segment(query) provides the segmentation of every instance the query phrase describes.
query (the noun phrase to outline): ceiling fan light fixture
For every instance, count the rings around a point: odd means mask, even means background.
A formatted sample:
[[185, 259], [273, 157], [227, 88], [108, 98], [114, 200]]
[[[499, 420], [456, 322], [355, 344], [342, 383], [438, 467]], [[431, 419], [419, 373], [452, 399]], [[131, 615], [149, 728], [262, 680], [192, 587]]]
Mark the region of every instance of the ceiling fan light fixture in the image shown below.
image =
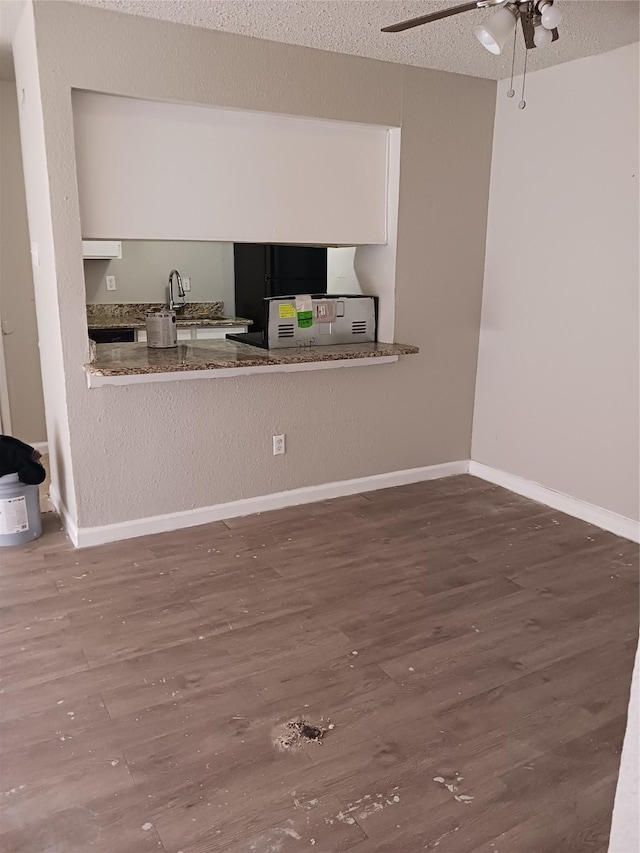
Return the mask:
[[562, 12], [551, 2], [540, 3], [541, 23], [544, 28], [548, 30], [552, 30], [558, 27], [562, 19]]
[[517, 22], [517, 15], [509, 7], [503, 7], [496, 12], [490, 19], [483, 24], [475, 28], [474, 33], [479, 42], [490, 52], [495, 55], [501, 54], [505, 43], [514, 30]]
[[383, 28], [382, 32], [399, 32], [463, 13], [474, 11], [479, 8], [499, 7], [498, 11], [482, 25], [475, 27], [474, 34], [482, 46], [495, 56], [501, 54], [509, 36], [513, 35], [513, 56], [511, 66], [511, 83], [506, 97], [512, 98], [515, 94], [513, 83], [517, 37], [517, 24], [520, 19], [525, 46], [522, 82], [522, 96], [517, 108], [523, 109], [527, 106], [524, 97], [528, 50], [535, 48], [543, 48], [559, 38], [557, 26], [562, 21], [562, 13], [557, 9], [554, 0], [468, 0], [466, 2], [451, 6]]
[[534, 32], [533, 39], [534, 43], [537, 48], [543, 48], [551, 44], [553, 39], [553, 34], [551, 30], [546, 28], [540, 24], [536, 24], [534, 27]]

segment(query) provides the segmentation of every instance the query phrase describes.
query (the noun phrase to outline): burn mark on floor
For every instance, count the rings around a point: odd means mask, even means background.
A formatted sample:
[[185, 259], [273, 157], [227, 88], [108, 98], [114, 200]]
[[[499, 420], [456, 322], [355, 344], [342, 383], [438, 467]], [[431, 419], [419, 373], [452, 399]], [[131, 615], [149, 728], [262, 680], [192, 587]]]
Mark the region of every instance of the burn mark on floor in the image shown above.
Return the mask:
[[294, 752], [303, 745], [310, 742], [321, 744], [324, 734], [335, 726], [331, 725], [325, 727], [315, 725], [301, 718], [294, 718], [278, 726], [273, 730], [272, 737], [273, 746], [280, 752]]

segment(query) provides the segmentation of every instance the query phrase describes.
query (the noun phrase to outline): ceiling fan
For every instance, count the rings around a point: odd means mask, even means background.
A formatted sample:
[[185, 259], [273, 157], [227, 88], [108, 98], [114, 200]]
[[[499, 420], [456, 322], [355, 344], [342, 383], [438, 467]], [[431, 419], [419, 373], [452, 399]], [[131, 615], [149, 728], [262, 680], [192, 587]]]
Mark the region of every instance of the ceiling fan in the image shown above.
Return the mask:
[[493, 16], [474, 30], [475, 36], [488, 51], [496, 55], [501, 54], [508, 37], [515, 31], [518, 19], [520, 20], [525, 43], [527, 49], [541, 48], [558, 39], [557, 27], [563, 16], [552, 0], [528, 0], [524, 2], [517, 0], [472, 0], [472, 1], [440, 10], [436, 12], [418, 17], [382, 28], [382, 32], [399, 32], [472, 10], [484, 8], [499, 7]]

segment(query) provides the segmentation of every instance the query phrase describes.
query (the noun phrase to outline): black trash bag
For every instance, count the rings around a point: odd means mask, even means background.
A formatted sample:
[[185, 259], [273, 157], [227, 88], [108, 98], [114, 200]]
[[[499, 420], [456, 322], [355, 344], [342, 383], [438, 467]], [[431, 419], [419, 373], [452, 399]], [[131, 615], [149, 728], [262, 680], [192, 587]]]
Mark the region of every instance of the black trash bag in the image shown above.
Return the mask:
[[32, 447], [11, 436], [5, 435], [0, 435], [0, 476], [17, 473], [20, 481], [24, 484], [31, 485], [38, 485], [46, 479], [46, 471], [40, 463], [41, 454]]

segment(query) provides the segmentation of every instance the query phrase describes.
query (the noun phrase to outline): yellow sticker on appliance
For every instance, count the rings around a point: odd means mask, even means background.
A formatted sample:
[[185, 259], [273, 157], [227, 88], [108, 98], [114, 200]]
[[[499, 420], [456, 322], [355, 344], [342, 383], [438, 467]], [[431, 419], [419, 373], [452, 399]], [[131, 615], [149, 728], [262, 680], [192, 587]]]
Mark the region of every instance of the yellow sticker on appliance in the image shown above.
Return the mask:
[[296, 315], [296, 310], [294, 305], [290, 303], [279, 304], [279, 319], [295, 319]]

